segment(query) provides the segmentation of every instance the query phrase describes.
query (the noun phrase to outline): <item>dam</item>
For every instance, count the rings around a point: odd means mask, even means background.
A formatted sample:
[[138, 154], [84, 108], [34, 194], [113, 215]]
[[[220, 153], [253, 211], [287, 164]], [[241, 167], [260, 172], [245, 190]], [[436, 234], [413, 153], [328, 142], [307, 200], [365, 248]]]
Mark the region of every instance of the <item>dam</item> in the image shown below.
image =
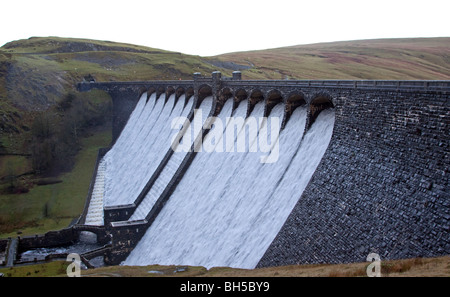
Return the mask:
[[[84, 92], [94, 89], [107, 90], [113, 101], [113, 141], [110, 148], [100, 149], [84, 213], [76, 225], [53, 236], [72, 240], [80, 232], [94, 232], [99, 242], [107, 245], [95, 255], [103, 254], [105, 264], [142, 265], [195, 265], [208, 267], [222, 266], [249, 268], [297, 264], [364, 262], [369, 253], [378, 253], [382, 260], [416, 257], [430, 257], [450, 254], [450, 221], [448, 175], [449, 167], [450, 81], [307, 81], [300, 80], [266, 81], [242, 80], [239, 71], [228, 79], [215, 71], [209, 78], [195, 73], [192, 81], [100, 82], [78, 83], [78, 90]], [[36, 245], [37, 239], [22, 238], [23, 245], [29, 241]]]

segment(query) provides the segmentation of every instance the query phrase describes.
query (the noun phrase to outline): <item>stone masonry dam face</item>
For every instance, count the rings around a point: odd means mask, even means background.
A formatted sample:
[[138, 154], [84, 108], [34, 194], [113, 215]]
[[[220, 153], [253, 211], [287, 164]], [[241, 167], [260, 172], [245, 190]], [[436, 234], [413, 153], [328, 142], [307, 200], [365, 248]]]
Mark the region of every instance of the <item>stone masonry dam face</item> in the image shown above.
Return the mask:
[[[108, 91], [113, 99], [113, 144], [108, 152], [100, 155], [93, 185], [99, 179], [97, 190], [103, 193], [103, 223], [112, 245], [105, 257], [105, 263], [133, 265], [165, 264], [238, 267], [249, 268], [295, 264], [363, 262], [371, 252], [379, 253], [381, 260], [446, 255], [450, 253], [450, 222], [448, 177], [449, 165], [450, 81], [244, 81], [235, 73], [232, 79], [223, 79], [219, 73], [214, 73], [210, 79], [194, 74], [194, 81], [166, 81], [80, 84], [78, 88], [84, 92], [94, 87]], [[269, 140], [276, 124], [278, 118], [281, 125], [277, 139], [279, 152], [277, 162], [261, 163], [261, 157], [268, 154], [250, 151], [263, 135]], [[180, 142], [191, 151], [174, 151], [171, 146], [174, 134], [184, 128]], [[224, 152], [195, 152], [199, 139], [215, 148], [222, 146]], [[245, 152], [227, 151], [227, 146], [237, 143], [240, 134], [246, 141]], [[220, 125], [228, 117], [243, 118], [242, 126]], [[177, 129], [171, 129], [170, 124], [177, 116], [189, 120], [179, 123]], [[232, 132], [238, 135], [229, 142], [226, 136]], [[263, 119], [254, 126], [250, 124], [252, 118]], [[270, 142], [272, 153], [277, 148]]]

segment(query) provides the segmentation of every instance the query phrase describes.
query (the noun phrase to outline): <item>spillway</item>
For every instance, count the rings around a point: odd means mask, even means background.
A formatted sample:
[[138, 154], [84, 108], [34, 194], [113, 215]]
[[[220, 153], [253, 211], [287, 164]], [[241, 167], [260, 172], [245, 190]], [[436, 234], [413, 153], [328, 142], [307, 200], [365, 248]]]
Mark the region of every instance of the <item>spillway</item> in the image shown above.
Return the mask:
[[[103, 254], [106, 265], [129, 264], [136, 265], [165, 264], [239, 267], [243, 268], [264, 267], [305, 263], [343, 263], [364, 261], [369, 253], [377, 253], [385, 260], [446, 255], [450, 248], [444, 237], [448, 234], [448, 161], [448, 96], [450, 85], [448, 81], [247, 80], [241, 80], [241, 72], [233, 72], [233, 78], [223, 78], [216, 70], [209, 78], [196, 72], [191, 80], [177, 80], [126, 82], [84, 82], [77, 85], [79, 91], [99, 89], [110, 93], [113, 105], [113, 147], [100, 150], [96, 177], [89, 190], [89, 209], [85, 208], [76, 226], [58, 233], [64, 240], [82, 230], [95, 232], [98, 242], [111, 244]], [[213, 96], [213, 112], [219, 117], [204, 138], [201, 152], [195, 153], [181, 151], [179, 157], [169, 149], [176, 130], [168, 128], [175, 116], [181, 93], [191, 99], [197, 107], [205, 96]], [[257, 120], [227, 122], [226, 117], [245, 117], [252, 109]], [[275, 120], [281, 116], [285, 125], [273, 143]], [[189, 148], [194, 137], [187, 133], [178, 147]], [[102, 198], [104, 209], [104, 227], [92, 226], [102, 223]], [[193, 105], [185, 110], [192, 121]], [[41, 245], [40, 237], [25, 240]], [[268, 119], [258, 120], [263, 115], [269, 115]]]
[[104, 223], [103, 211], [104, 199], [104, 194], [105, 172], [105, 163], [102, 159], [99, 163], [93, 189], [91, 198], [86, 216], [85, 225], [103, 225]]
[[[159, 175], [154, 184], [129, 220], [140, 220], [145, 218], [172, 178], [183, 161], [188, 152], [189, 151], [179, 151], [175, 150], [162, 171]], [[189, 123], [187, 127], [186, 133], [191, 133], [190, 138], [192, 141], [186, 146], [190, 148], [198, 135], [201, 131], [201, 128], [209, 115], [212, 107], [213, 98], [210, 96], [203, 100], [199, 108], [200, 112], [195, 113], [192, 123]], [[167, 138], [164, 144], [170, 144], [169, 139], [171, 134], [168, 130], [165, 135]]]
[[[307, 121], [307, 105], [299, 106], [293, 111], [284, 129], [280, 130], [279, 125], [285, 114], [285, 105], [281, 103], [274, 106], [267, 118], [263, 117], [266, 103], [262, 101], [255, 105], [249, 117], [246, 116], [250, 101], [243, 99], [233, 111], [233, 100], [226, 101], [215, 119], [207, 119], [214, 105], [212, 95], [203, 99], [177, 146], [172, 144], [175, 134], [180, 131], [170, 125], [177, 117], [186, 118], [193, 107], [193, 95], [187, 103], [183, 94], [177, 101], [174, 94], [169, 97], [143, 94], [114, 145], [99, 163], [92, 199], [86, 218], [86, 224], [103, 225], [102, 206], [123, 205], [133, 203], [151, 178], [154, 182], [130, 217], [129, 221], [144, 220], [177, 172], [205, 123], [212, 123], [211, 128], [202, 141], [194, 158], [162, 209], [141, 239], [122, 264], [127, 265], [194, 265], [207, 267], [224, 266], [254, 269], [281, 228], [300, 197], [319, 163], [330, 141], [334, 124], [334, 111], [330, 109], [323, 110], [305, 135], [304, 133]], [[156, 169], [171, 148], [185, 148], [173, 151], [161, 171], [156, 174]], [[274, 157], [271, 162], [264, 162]]]
[[[255, 128], [248, 124], [248, 119], [242, 127], [225, 126], [223, 130], [222, 140], [231, 139], [227, 135], [233, 129], [237, 135], [233, 143], [236, 147], [239, 137], [245, 137], [247, 143], [245, 152], [231, 151], [206, 153], [202, 152], [198, 153], [168, 201], [156, 219], [123, 264], [128, 265], [147, 265], [151, 264], [172, 265], [200, 265], [209, 268], [215, 266], [226, 266], [244, 268], [254, 268], [280, 229], [295, 205], [319, 163], [330, 141], [334, 123], [334, 112], [330, 110], [322, 111], [308, 132], [304, 135], [307, 114], [306, 107], [297, 107], [277, 139], [279, 143], [279, 156], [277, 161], [272, 163], [261, 163], [261, 153], [250, 152], [252, 145], [257, 145], [260, 136], [270, 137], [272, 118], [281, 118], [283, 114], [283, 104], [275, 106], [267, 119], [259, 122], [258, 133], [250, 130]], [[265, 107], [261, 103], [256, 105], [252, 113], [252, 117], [261, 118]], [[232, 115], [245, 117], [246, 105], [244, 100]], [[231, 115], [230, 106], [226, 104], [218, 118]], [[225, 141], [225, 147], [232, 145]], [[269, 131], [266, 136], [262, 131]], [[218, 140], [218, 145], [223, 144]]]
[[188, 104], [184, 105], [184, 94], [179, 98], [175, 105], [175, 95], [170, 96], [166, 102], [164, 93], [157, 100], [155, 94], [151, 95], [147, 102], [145, 93], [140, 99], [135, 108], [121, 134], [112, 148], [103, 159], [105, 163], [105, 199], [104, 203], [106, 206], [121, 205], [133, 203], [145, 186], [147, 182], [158, 166], [166, 153], [170, 148], [170, 123], [173, 118], [180, 116], [187, 116], [192, 106], [193, 99], [189, 100]]

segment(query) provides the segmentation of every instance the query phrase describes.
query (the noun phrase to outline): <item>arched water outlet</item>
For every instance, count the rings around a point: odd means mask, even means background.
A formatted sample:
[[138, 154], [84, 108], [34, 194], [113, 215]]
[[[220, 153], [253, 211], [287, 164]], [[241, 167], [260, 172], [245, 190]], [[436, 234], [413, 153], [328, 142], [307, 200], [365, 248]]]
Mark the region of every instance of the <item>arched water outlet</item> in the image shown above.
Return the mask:
[[198, 91], [198, 101], [196, 105], [196, 107], [200, 106], [201, 102], [207, 97], [212, 96], [212, 90], [211, 86], [207, 85], [201, 85]]
[[283, 102], [283, 98], [279, 90], [273, 90], [268, 93], [265, 105], [264, 117], [267, 117], [270, 113], [273, 108], [278, 104]]
[[235, 92], [235, 93], [233, 105], [233, 111], [237, 108], [240, 102], [248, 98], [248, 94], [246, 90], [244, 89], [240, 89]]
[[281, 127], [283, 130], [285, 126], [290, 117], [295, 109], [300, 106], [306, 105], [305, 96], [303, 93], [299, 92], [293, 92], [289, 94], [288, 94], [285, 106], [285, 113], [283, 118], [282, 127]]
[[334, 107], [331, 96], [327, 93], [321, 93], [314, 95], [309, 105], [309, 114], [307, 126], [307, 129], [309, 129], [315, 121], [320, 113], [321, 112], [326, 109], [333, 108], [335, 108]]
[[257, 103], [265, 100], [264, 94], [261, 90], [257, 89], [251, 92], [248, 102], [248, 106], [247, 110], [246, 117], [250, 116], [254, 108]]

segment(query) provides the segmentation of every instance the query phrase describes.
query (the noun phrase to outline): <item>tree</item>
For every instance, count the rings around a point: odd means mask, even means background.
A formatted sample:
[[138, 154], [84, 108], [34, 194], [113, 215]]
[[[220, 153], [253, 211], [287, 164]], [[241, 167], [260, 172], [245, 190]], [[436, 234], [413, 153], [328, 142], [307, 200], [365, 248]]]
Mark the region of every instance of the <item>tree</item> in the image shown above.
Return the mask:
[[79, 150], [81, 145], [80, 138], [92, 127], [104, 124], [109, 119], [111, 112], [111, 101], [90, 101], [80, 94], [74, 93], [68, 93], [57, 105], [44, 112], [42, 112], [36, 116], [31, 128], [31, 140], [30, 149], [32, 153], [32, 159], [33, 169], [39, 173], [48, 174], [56, 174], [62, 171], [68, 170], [74, 165], [74, 157]]
[[7, 173], [6, 180], [9, 185], [8, 189], [10, 193], [13, 193], [15, 191], [17, 184], [17, 179], [15, 167], [14, 167], [12, 162], [10, 161], [8, 161], [6, 165], [6, 171]]
[[31, 142], [32, 164], [34, 170], [38, 172], [44, 172], [52, 167], [53, 161], [53, 152], [57, 144], [57, 140], [55, 138], [55, 134], [53, 122], [54, 118], [51, 114], [43, 112], [35, 117], [32, 125], [31, 132], [31, 136], [32, 140]]

